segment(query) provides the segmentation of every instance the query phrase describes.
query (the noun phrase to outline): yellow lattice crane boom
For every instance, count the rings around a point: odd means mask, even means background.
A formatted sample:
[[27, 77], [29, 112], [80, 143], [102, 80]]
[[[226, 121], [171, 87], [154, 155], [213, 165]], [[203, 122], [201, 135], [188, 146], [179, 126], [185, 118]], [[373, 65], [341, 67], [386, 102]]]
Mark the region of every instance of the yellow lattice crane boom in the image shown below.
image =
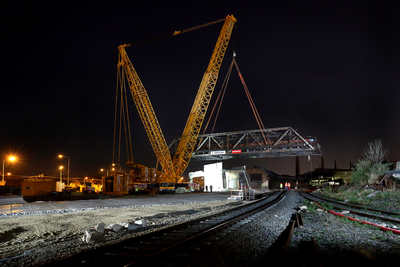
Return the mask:
[[224, 24], [221, 30], [206, 72], [204, 74], [194, 102], [185, 127], [183, 132], [173, 160], [174, 169], [176, 174], [182, 174], [188, 165], [196, 143], [203, 122], [217, 81], [220, 68], [231, 36], [236, 19], [232, 16], [227, 16]]
[[126, 79], [128, 80], [130, 91], [135, 104], [153, 149], [158, 161], [162, 168], [165, 175], [175, 177], [172, 159], [166, 142], [160, 126], [153, 108], [146, 90], [143, 85], [126, 52], [125, 47], [130, 46], [125, 44], [119, 46], [119, 61], [118, 66], [125, 68]]
[[176, 152], [172, 159], [170, 152], [148, 95], [141, 81], [128, 56], [125, 49], [130, 44], [124, 44], [119, 46], [119, 59], [118, 66], [123, 68], [130, 87], [131, 94], [149, 139], [158, 161], [162, 168], [164, 180], [170, 182], [175, 182], [181, 176], [188, 165], [208, 107], [218, 78], [218, 74], [231, 36], [236, 19], [231, 15], [226, 17], [225, 21], [220, 33], [207, 69], [203, 77], [194, 102]]

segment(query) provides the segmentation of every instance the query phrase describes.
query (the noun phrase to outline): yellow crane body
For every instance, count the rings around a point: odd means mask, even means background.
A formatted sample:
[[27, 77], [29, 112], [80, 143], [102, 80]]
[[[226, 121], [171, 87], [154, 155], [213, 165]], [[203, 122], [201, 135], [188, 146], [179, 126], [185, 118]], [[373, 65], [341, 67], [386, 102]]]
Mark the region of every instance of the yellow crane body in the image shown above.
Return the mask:
[[192, 154], [206, 114], [218, 77], [220, 68], [229, 42], [236, 19], [232, 16], [227, 16], [220, 33], [211, 58], [206, 71], [204, 74], [194, 102], [175, 154], [173, 160], [173, 162], [175, 173], [181, 175], [185, 170], [189, 163]]
[[204, 74], [199, 88], [180, 141], [175, 154], [172, 158], [167, 144], [146, 90], [143, 85], [127, 54], [125, 49], [130, 44], [123, 44], [118, 47], [120, 53], [119, 58], [118, 66], [123, 67], [129, 84], [131, 94], [159, 164], [161, 165], [163, 174], [162, 180], [166, 182], [176, 182], [184, 172], [188, 165], [204, 120], [218, 77], [219, 72], [236, 20], [232, 15], [226, 17], [224, 24], [221, 30], [211, 58], [206, 71]]
[[126, 52], [125, 47], [130, 46], [125, 44], [118, 47], [120, 56], [118, 66], [124, 67], [124, 72], [128, 81], [131, 94], [151, 144], [158, 161], [162, 168], [165, 175], [175, 177], [172, 160], [169, 149], [158, 121], [149, 97], [145, 88], [131, 62]]

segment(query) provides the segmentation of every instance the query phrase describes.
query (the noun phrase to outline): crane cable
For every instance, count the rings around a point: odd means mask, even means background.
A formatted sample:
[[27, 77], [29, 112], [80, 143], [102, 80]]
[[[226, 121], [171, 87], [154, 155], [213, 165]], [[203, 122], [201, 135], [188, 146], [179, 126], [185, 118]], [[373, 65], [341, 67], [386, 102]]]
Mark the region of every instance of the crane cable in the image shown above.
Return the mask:
[[[132, 137], [131, 139], [130, 122], [128, 108], [126, 84], [125, 73], [122, 68], [118, 68], [117, 73], [116, 93], [115, 102], [114, 130], [113, 151], [113, 164], [117, 155], [117, 160], [118, 166], [120, 163], [121, 156], [122, 130], [122, 124], [124, 127], [125, 137], [127, 157], [128, 157], [128, 162], [133, 160]], [[116, 145], [117, 137], [118, 139], [118, 151], [116, 156]], [[117, 123], [117, 119], [119, 113], [119, 125]], [[117, 136], [117, 127], [119, 126], [118, 137]]]
[[[216, 114], [211, 132], [212, 133], [213, 133], [215, 126], [219, 113], [226, 90], [228, 82], [230, 78], [231, 73], [233, 66], [233, 60], [229, 68], [227, 75], [226, 75], [223, 83], [222, 88], [219, 92], [218, 96], [213, 107], [207, 122], [203, 131], [203, 135], [205, 133], [206, 129], [207, 129], [214, 112], [217, 104], [218, 104], [219, 101], [219, 104], [218, 110]], [[221, 99], [220, 103], [219, 100], [221, 97]], [[221, 95], [221, 94], [222, 92], [222, 98]]]
[[127, 99], [128, 99], [127, 95], [126, 84], [126, 79], [124, 79], [124, 83], [121, 91], [123, 90], [124, 95], [123, 96], [123, 100], [121, 99], [121, 103], [122, 101], [126, 102], [121, 104], [121, 106], [124, 106], [124, 112], [123, 114], [124, 118], [125, 138], [126, 144], [126, 148], [128, 160], [128, 162], [133, 162], [133, 153], [132, 144], [131, 131], [130, 122]]
[[198, 29], [214, 24], [227, 20], [225, 19], [226, 18], [215, 21], [211, 22], [196, 26], [179, 31], [176, 31], [171, 35], [175, 36], [179, 34], [188, 32], [194, 30]]
[[[115, 106], [114, 125], [114, 131], [113, 144], [113, 148], [112, 163], [114, 164], [115, 156], [116, 150], [115, 152], [116, 144], [116, 136], [117, 132], [116, 131], [117, 127], [117, 123], [118, 105], [118, 95], [119, 83], [121, 79], [120, 74], [119, 68], [117, 68], [117, 80], [116, 85], [115, 102]], [[119, 56], [120, 58], [120, 55]], [[118, 161], [119, 163], [119, 160]]]
[[196, 26], [181, 30], [177, 31], [172, 32], [174, 33], [169, 33], [151, 37], [147, 38], [146, 38], [132, 42], [128, 45], [133, 46], [138, 46], [154, 42], [162, 40], [185, 33], [198, 29], [215, 24], [226, 20], [226, 18], [225, 18], [223, 19], [222, 19], [207, 23]]
[[118, 134], [119, 132], [118, 141], [118, 166], [120, 165], [121, 151], [121, 144], [122, 132], [121, 127], [122, 129], [123, 115], [123, 90], [125, 82], [124, 81], [124, 73], [122, 70], [121, 73], [120, 78], [121, 76], [120, 89], [118, 93], [117, 91], [117, 94], [120, 93], [120, 101], [119, 108], [120, 106], [119, 115], [120, 113], [119, 120], [119, 129]]
[[[211, 132], [212, 133], [213, 133], [217, 119], [219, 115], [219, 113], [229, 80], [230, 78], [233, 65], [235, 65], [240, 79], [244, 88], [247, 97], [258, 125], [260, 129], [261, 130], [265, 129], [265, 127], [259, 114], [255, 104], [252, 98], [248, 88], [245, 82], [237, 63], [235, 57], [235, 53], [226, 76], [225, 77], [222, 87], [219, 93], [216, 101], [211, 112], [208, 120], [203, 131], [203, 135], [204, 134], [207, 128], [215, 110], [217, 104], [219, 104], [219, 106], [216, 114]], [[266, 137], [263, 131], [262, 133], [265, 144], [269, 144], [270, 140], [267, 134], [267, 136]], [[218, 102], [220, 98], [221, 96], [221, 99], [219, 103]], [[199, 143], [201, 143], [201, 139]], [[222, 97], [221, 95], [222, 92]]]
[[[256, 106], [251, 96], [247, 86], [245, 82], [241, 72], [235, 59], [236, 58], [233, 58], [238, 74], [241, 80], [242, 84], [244, 88], [254, 114], [258, 125], [259, 125], [260, 130], [261, 130], [265, 129], [264, 125], [256, 107]], [[262, 134], [266, 145], [269, 144], [270, 142], [268, 135], [265, 138], [265, 135], [263, 131], [262, 130]], [[268, 143], [267, 142], [266, 138], [267, 139], [268, 139]]]

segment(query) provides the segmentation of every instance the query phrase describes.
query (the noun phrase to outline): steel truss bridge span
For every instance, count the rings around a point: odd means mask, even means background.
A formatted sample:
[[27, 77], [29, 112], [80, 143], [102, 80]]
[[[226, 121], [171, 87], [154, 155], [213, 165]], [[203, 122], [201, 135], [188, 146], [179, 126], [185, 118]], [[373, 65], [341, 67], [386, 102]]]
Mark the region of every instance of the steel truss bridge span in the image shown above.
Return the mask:
[[[192, 155], [191, 160], [203, 161], [212, 160], [224, 160], [238, 158], [256, 158], [279, 157], [298, 156], [321, 155], [321, 147], [315, 137], [308, 137], [304, 138], [297, 133], [292, 127], [280, 127], [258, 130], [254, 130], [207, 134], [199, 135], [196, 146]], [[179, 142], [180, 138], [175, 138], [169, 148], [176, 146]]]

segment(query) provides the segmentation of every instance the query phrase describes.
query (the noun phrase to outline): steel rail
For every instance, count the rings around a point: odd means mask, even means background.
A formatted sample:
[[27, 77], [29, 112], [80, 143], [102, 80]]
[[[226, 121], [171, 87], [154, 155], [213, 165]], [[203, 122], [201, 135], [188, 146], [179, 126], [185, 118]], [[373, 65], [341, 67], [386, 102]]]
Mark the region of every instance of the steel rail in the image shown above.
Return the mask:
[[133, 266], [140, 263], [153, 262], [158, 258], [162, 258], [165, 254], [172, 253], [172, 251], [176, 251], [184, 247], [192, 244], [204, 238], [231, 226], [242, 220], [270, 207], [276, 204], [281, 201], [286, 192], [283, 192], [274, 200], [262, 206], [255, 208], [252, 210], [243, 214], [238, 215], [219, 224], [196, 234], [180, 242], [151, 255], [138, 261], [130, 263], [124, 266]]
[[324, 200], [339, 204], [343, 205], [357, 208], [362, 209], [366, 209], [372, 211], [389, 214], [392, 215], [396, 215], [400, 216], [400, 213], [384, 210], [372, 208], [373, 207], [368, 207], [360, 205], [353, 204], [341, 202], [342, 201], [336, 201], [336, 200], [312, 194], [306, 193], [314, 197]]
[[[236, 207], [232, 209], [176, 225], [168, 227], [162, 229], [106, 246], [99, 247], [93, 250], [83, 252], [64, 259], [57, 260], [44, 266], [76, 265], [83, 266], [132, 266], [133, 263], [155, 261], [154, 258], [160, 258], [159, 255], [186, 245], [199, 239], [207, 235], [211, 235], [219, 229], [228, 227], [230, 223], [224, 222], [213, 222], [213, 224], [207, 226], [207, 222], [248, 207], [257, 204], [271, 197], [275, 197], [275, 199], [263, 205], [265, 210], [266, 205], [273, 206], [284, 197], [284, 192], [275, 192], [267, 196], [250, 203]], [[248, 211], [244, 211], [240, 214], [235, 216], [227, 220], [237, 221], [249, 216], [249, 212], [255, 213], [261, 209], [261, 207], [256, 207]], [[179, 236], [173, 234], [180, 231], [186, 231]], [[204, 228], [195, 230], [198, 225]], [[140, 255], [137, 254], [140, 249]]]
[[[374, 209], [369, 209], [363, 206], [349, 204], [345, 205], [346, 204], [337, 201], [331, 200], [324, 198], [325, 199], [306, 193], [300, 193], [300, 195], [307, 199], [311, 201], [315, 201], [316, 200], [311, 198], [313, 197], [319, 199], [320, 199], [325, 202], [330, 202], [352, 207], [352, 208], [365, 209], [372, 211], [376, 211], [385, 213], [385, 211]], [[353, 210], [348, 210], [352, 213], [358, 215], [367, 217], [374, 218], [395, 223], [400, 223], [400, 219], [390, 218], [382, 216], [375, 214], [367, 213], [359, 211]], [[332, 205], [331, 204], [332, 207], [343, 210], [344, 208], [338, 206]]]

